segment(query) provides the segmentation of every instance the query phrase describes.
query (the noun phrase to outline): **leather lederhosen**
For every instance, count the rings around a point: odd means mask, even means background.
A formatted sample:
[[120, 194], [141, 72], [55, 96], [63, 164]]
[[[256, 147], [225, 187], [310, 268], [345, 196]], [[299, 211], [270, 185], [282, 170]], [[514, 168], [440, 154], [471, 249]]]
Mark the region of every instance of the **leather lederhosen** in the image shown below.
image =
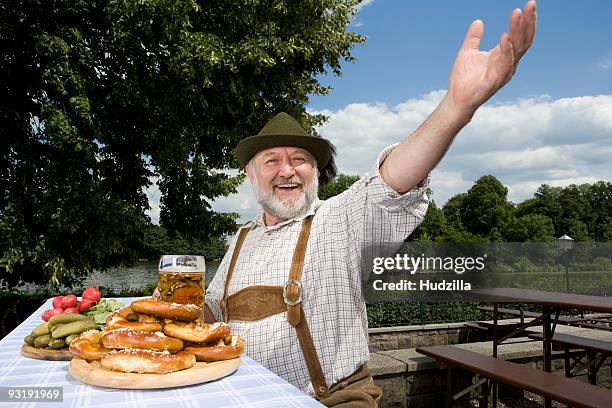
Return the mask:
[[314, 215], [310, 215], [304, 220], [293, 256], [288, 279], [284, 286], [270, 285], [255, 285], [244, 288], [228, 297], [228, 289], [241, 247], [250, 228], [243, 228], [240, 232], [232, 256], [228, 270], [223, 297], [220, 302], [226, 322], [232, 320], [253, 321], [286, 311], [288, 323], [295, 328], [300, 346], [317, 399], [323, 399], [329, 397], [329, 391], [306, 319], [302, 305], [302, 290], [301, 279], [307, 245]]

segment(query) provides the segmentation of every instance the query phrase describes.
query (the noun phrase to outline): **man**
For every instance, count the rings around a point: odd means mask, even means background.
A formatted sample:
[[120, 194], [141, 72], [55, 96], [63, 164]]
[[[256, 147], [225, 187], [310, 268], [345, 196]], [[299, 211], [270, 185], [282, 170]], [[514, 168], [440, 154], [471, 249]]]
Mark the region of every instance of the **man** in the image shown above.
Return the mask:
[[478, 49], [484, 30], [483, 22], [476, 20], [470, 25], [451, 72], [446, 96], [426, 121], [404, 141], [382, 151], [372, 171], [343, 193], [324, 202], [317, 199], [318, 178], [334, 176], [333, 147], [325, 139], [307, 134], [295, 119], [282, 112], [267, 123], [259, 134], [242, 140], [236, 148], [236, 154], [244, 166], [262, 211], [256, 219], [244, 225], [228, 251], [207, 291], [208, 319], [228, 320], [233, 333], [245, 338], [247, 354], [296, 386], [329, 406], [375, 406], [381, 394], [368, 373], [367, 316], [361, 292], [360, 269], [362, 245], [381, 243], [401, 243], [424, 218], [428, 203], [425, 193], [428, 175], [442, 157], [461, 128], [469, 122], [475, 111], [511, 78], [519, 61], [533, 41], [536, 21], [535, 2], [529, 1], [523, 10], [514, 10], [511, 15], [509, 33], [502, 34], [498, 45], [487, 53]]

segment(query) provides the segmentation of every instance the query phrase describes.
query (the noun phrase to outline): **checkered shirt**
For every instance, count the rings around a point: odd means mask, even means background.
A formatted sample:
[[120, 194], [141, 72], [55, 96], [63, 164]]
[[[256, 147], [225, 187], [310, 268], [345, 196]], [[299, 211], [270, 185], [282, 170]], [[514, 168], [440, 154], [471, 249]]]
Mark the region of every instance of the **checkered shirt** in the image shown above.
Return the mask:
[[[396, 145], [387, 148], [380, 154], [374, 169], [344, 192], [325, 201], [316, 200], [305, 215], [267, 227], [263, 221], [263, 213], [242, 227], [251, 228], [242, 246], [229, 287], [228, 295], [252, 285], [284, 285], [287, 281], [294, 251], [303, 220], [317, 209], [313, 222], [305, 258], [302, 280], [303, 308], [328, 387], [349, 375], [369, 360], [366, 309], [361, 289], [362, 249], [370, 243], [391, 245], [393, 253], [408, 235], [417, 227], [425, 215], [429, 203], [425, 191], [429, 181], [401, 196], [382, 181], [378, 170], [380, 165]], [[245, 338], [247, 355], [308, 394], [314, 395], [309, 376], [295, 330], [287, 321], [286, 312], [251, 322], [230, 320], [232, 334]], [[205, 302], [219, 321], [223, 317], [219, 302], [222, 298], [229, 265], [237, 237], [237, 233], [207, 290]]]

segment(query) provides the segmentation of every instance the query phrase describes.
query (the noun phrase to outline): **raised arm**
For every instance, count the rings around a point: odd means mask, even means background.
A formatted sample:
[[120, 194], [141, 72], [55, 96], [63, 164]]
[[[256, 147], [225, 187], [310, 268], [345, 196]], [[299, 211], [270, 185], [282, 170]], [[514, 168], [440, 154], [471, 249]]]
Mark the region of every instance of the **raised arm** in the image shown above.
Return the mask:
[[403, 141], [387, 158], [380, 167], [380, 174], [384, 181], [395, 190], [402, 193], [410, 190], [426, 177], [441, 159], [459, 131], [470, 121], [475, 111], [511, 79], [521, 58], [533, 42], [536, 26], [536, 1], [529, 1], [523, 10], [517, 9], [511, 13], [509, 32], [502, 34], [498, 45], [489, 51], [478, 50], [484, 31], [484, 24], [479, 19], [471, 23], [450, 74], [448, 91], [442, 101], [421, 126]]

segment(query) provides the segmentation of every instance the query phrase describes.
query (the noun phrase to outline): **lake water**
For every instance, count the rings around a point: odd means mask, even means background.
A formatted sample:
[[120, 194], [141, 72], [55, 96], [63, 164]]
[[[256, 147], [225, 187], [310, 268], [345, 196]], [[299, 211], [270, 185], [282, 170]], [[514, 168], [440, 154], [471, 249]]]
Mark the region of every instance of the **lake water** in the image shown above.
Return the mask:
[[[112, 290], [112, 292], [117, 293], [123, 290], [138, 290], [143, 288], [148, 284], [157, 282], [158, 275], [156, 262], [143, 262], [137, 264], [130, 268], [113, 268], [106, 271], [102, 271], [94, 270], [93, 274], [86, 277], [82, 283], [84, 287], [93, 286], [103, 286]], [[218, 261], [207, 261], [206, 266], [205, 280], [208, 284], [216, 272], [220, 262]]]

